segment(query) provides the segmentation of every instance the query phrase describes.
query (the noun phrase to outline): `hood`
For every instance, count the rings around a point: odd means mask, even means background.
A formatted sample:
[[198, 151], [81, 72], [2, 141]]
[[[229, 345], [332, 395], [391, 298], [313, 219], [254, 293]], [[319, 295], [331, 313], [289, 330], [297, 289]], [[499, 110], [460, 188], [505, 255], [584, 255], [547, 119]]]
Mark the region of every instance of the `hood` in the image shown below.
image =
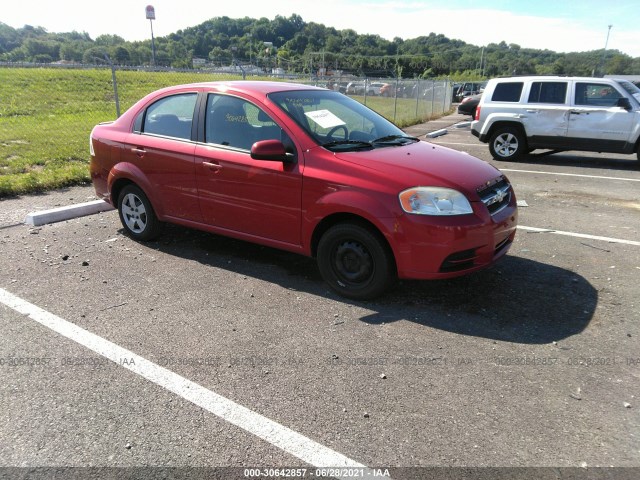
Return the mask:
[[403, 146], [392, 146], [374, 149], [369, 151], [353, 152], [339, 152], [335, 154], [338, 159], [380, 172], [388, 178], [397, 182], [400, 188], [407, 188], [415, 186], [436, 186], [453, 188], [464, 193], [470, 198], [477, 199], [477, 190], [488, 182], [502, 175], [500, 171], [488, 163], [465, 153], [423, 141]]

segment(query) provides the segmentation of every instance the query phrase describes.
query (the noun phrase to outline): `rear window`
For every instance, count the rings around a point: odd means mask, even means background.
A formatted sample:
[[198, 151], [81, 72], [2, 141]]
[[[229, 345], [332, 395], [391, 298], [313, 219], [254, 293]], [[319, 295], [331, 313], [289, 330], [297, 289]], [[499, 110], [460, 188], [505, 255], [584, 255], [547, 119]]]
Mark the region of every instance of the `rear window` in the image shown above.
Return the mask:
[[528, 103], [535, 103], [560, 104], [565, 103], [566, 98], [567, 86], [567, 82], [533, 82], [529, 96]]
[[523, 82], [504, 82], [497, 84], [493, 93], [491, 100], [497, 102], [519, 102], [523, 86]]

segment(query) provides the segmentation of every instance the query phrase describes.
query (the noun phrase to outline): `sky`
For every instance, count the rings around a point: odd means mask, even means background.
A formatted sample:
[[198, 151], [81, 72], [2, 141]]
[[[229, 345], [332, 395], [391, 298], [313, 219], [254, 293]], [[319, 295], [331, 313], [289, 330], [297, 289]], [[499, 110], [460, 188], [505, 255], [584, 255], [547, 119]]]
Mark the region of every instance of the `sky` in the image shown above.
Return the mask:
[[253, 18], [300, 15], [305, 22], [314, 22], [338, 29], [352, 29], [361, 34], [376, 34], [389, 40], [399, 37], [405, 40], [434, 33], [478, 46], [504, 41], [508, 44], [517, 44], [524, 48], [547, 49], [559, 52], [570, 52], [596, 50], [604, 48], [618, 50], [635, 58], [640, 56], [640, 15], [639, 0], [381, 0], [268, 0], [206, 1], [200, 0], [110, 0], [106, 2], [93, 2], [89, 0], [4, 0], [0, 13], [0, 22], [19, 28], [25, 25], [40, 26], [51, 32], [87, 32], [93, 40], [101, 34], [116, 34], [129, 41], [150, 39], [152, 26], [145, 16], [146, 5], [153, 5], [156, 16], [153, 25], [154, 37], [161, 37], [201, 23], [213, 17]]

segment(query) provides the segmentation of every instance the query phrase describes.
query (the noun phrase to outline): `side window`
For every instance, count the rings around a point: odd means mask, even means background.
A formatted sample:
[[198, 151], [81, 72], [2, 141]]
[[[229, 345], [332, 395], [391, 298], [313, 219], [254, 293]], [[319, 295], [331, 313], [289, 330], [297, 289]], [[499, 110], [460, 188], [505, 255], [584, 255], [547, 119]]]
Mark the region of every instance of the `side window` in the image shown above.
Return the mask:
[[205, 124], [205, 142], [247, 150], [250, 150], [253, 143], [263, 140], [274, 139], [284, 141], [284, 131], [263, 111], [251, 103], [236, 97], [214, 94], [209, 94], [207, 101]]
[[244, 106], [248, 123], [252, 126], [252, 138], [254, 142], [258, 141], [274, 139], [279, 140], [283, 140], [284, 133], [280, 127], [262, 110], [250, 103], [246, 102]]
[[156, 102], [147, 108], [141, 132], [184, 139], [190, 139], [193, 116], [197, 98], [197, 93], [189, 93], [166, 97]]
[[494, 90], [491, 100], [497, 102], [519, 102], [523, 86], [523, 82], [503, 82], [497, 84]]
[[617, 106], [619, 100], [622, 96], [615, 88], [607, 84], [580, 82], [576, 83], [575, 100], [576, 105], [590, 106], [611, 107]]
[[567, 82], [533, 82], [529, 96], [528, 103], [564, 104], [566, 100]]

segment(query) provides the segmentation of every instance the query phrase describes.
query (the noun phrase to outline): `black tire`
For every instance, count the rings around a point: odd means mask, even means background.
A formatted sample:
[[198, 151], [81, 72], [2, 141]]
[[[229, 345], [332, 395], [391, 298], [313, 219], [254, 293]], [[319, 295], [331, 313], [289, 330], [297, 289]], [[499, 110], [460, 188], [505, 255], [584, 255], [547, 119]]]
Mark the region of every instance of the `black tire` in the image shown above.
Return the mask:
[[379, 234], [364, 226], [351, 223], [342, 223], [332, 227], [324, 233], [319, 242], [317, 253], [317, 262], [321, 274], [330, 287], [340, 295], [349, 298], [359, 300], [370, 300], [382, 294], [395, 282], [397, 274], [392, 253], [384, 240]]
[[136, 240], [141, 241], [146, 241], [151, 240], [159, 235], [162, 225], [159, 221], [149, 200], [143, 191], [135, 185], [131, 184], [124, 187], [119, 194], [117, 204], [121, 222], [127, 235]]
[[500, 127], [492, 135], [489, 141], [489, 149], [491, 154], [494, 159], [504, 161], [515, 161], [525, 153], [528, 149], [525, 138], [520, 130], [514, 127]]

